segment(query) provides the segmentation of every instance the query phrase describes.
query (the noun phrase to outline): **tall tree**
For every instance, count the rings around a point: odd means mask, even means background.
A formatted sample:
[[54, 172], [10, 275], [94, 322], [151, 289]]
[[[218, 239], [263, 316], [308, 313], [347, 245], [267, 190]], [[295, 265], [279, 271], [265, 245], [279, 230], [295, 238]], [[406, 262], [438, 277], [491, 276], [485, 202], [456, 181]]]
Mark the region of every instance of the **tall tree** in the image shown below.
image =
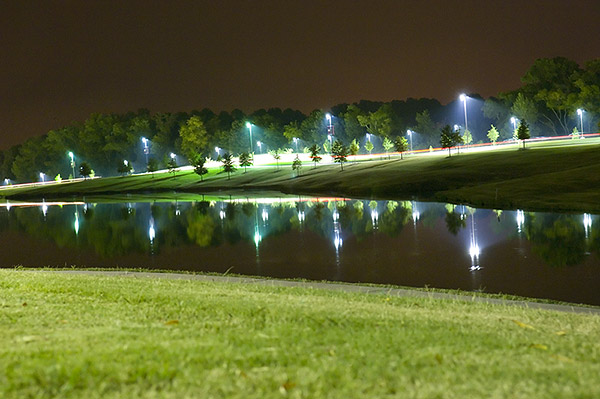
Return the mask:
[[401, 159], [403, 159], [403, 152], [407, 151], [408, 147], [408, 142], [406, 138], [402, 136], [397, 136], [394, 142], [394, 146], [397, 152], [399, 152], [401, 156]]
[[317, 144], [313, 144], [309, 149], [310, 153], [310, 157], [311, 159], [314, 163], [314, 167], [316, 168], [317, 163], [321, 161], [323, 157], [319, 156], [320, 148]]
[[343, 163], [347, 162], [348, 148], [345, 146], [343, 144], [340, 140], [337, 140], [333, 143], [332, 148], [332, 156], [334, 160], [334, 162], [339, 163], [341, 167], [341, 170], [343, 170]]
[[247, 152], [244, 152], [239, 155], [239, 163], [241, 167], [244, 167], [244, 173], [248, 172], [247, 171], [247, 166], [252, 166], [253, 162], [251, 155]]
[[525, 120], [521, 120], [517, 130], [517, 136], [519, 140], [522, 140], [523, 145], [523, 149], [525, 149], [525, 141], [530, 138], [529, 126]]
[[393, 142], [387, 137], [385, 137], [383, 141], [382, 145], [384, 149], [388, 155], [388, 159], [390, 158], [389, 154], [389, 150], [393, 148], [394, 146]]
[[181, 151], [191, 163], [196, 155], [201, 153], [206, 150], [206, 146], [208, 142], [207, 132], [203, 122], [199, 116], [192, 116], [181, 126], [179, 134], [181, 139]]
[[193, 159], [192, 165], [194, 166], [194, 172], [201, 177], [201, 181], [203, 181], [203, 175], [208, 173], [208, 171], [205, 165], [206, 160], [203, 156], [199, 155]]
[[440, 145], [441, 143], [442, 148], [448, 148], [449, 152], [449, 156], [451, 156], [451, 148], [461, 143], [462, 143], [462, 138], [459, 131], [454, 131], [449, 125], [445, 125], [441, 130]]
[[227, 173], [228, 175], [228, 179], [230, 179], [230, 174], [235, 171], [235, 167], [233, 161], [232, 155], [228, 153], [225, 153], [221, 158], [222, 165], [223, 171]]
[[491, 143], [492, 142], [495, 146], [497, 139], [498, 141], [499, 133], [495, 126], [492, 123], [490, 130], [488, 130], [487, 136]]

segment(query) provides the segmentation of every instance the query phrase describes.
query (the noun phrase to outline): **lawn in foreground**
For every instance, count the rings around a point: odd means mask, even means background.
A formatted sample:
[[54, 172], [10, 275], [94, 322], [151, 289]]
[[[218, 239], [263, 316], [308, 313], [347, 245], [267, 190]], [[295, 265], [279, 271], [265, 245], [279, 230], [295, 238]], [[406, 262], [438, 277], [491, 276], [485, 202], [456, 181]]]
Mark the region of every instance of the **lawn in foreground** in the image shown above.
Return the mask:
[[375, 397], [448, 398], [600, 398], [600, 317], [485, 304], [423, 298], [391, 298], [387, 296], [325, 291], [305, 288], [290, 288], [180, 280], [70, 275], [0, 269], [0, 398], [72, 397], [101, 398], [145, 397], [152, 398], [282, 398], [371, 398]]

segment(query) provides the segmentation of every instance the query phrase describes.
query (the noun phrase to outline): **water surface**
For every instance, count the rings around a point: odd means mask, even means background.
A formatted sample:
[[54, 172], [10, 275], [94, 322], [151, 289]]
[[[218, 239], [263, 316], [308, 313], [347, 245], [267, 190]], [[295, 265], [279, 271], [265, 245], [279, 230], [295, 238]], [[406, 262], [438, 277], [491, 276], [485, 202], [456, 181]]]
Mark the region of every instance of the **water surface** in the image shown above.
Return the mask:
[[453, 288], [545, 298], [600, 305], [600, 234], [597, 215], [586, 214], [561, 214], [479, 209], [446, 204], [393, 201], [379, 201], [294, 197], [243, 199], [217, 198], [203, 202], [199, 196], [197, 201], [51, 204], [45, 203], [0, 206], [0, 267], [24, 266], [133, 267], [258, 275], [275, 277], [390, 284], [419, 287]]

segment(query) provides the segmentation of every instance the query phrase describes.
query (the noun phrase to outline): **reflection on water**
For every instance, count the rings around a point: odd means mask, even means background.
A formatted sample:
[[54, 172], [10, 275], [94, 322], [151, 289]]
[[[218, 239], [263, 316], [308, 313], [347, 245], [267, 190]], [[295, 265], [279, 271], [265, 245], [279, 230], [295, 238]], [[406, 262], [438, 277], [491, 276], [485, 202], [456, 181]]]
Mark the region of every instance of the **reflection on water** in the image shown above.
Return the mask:
[[0, 203], [0, 242], [5, 249], [0, 266], [9, 267], [18, 264], [33, 266], [141, 267], [222, 272], [230, 270], [234, 273], [380, 283], [500, 292], [600, 304], [600, 260], [600, 230], [594, 214], [577, 215], [477, 209], [459, 205], [416, 202], [304, 198], [283, 198], [215, 199], [211, 201], [131, 202], [112, 204], [39, 202], [41, 203]]

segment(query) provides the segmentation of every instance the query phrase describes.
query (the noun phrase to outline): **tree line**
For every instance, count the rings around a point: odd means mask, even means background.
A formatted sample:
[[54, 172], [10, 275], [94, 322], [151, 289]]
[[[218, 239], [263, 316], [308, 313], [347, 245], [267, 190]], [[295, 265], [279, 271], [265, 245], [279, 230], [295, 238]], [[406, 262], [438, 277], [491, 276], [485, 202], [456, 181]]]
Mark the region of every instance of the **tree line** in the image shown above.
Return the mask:
[[[332, 152], [335, 141], [349, 146], [349, 153], [388, 150], [411, 130], [411, 146], [415, 149], [440, 146], [440, 131], [446, 125], [463, 124], [462, 104], [458, 99], [444, 106], [437, 99], [419, 98], [385, 102], [362, 100], [352, 104], [339, 104], [332, 107], [328, 116], [321, 108], [306, 114], [298, 110], [274, 108], [257, 110], [247, 114], [238, 109], [216, 113], [208, 108], [198, 111], [171, 113], [152, 113], [145, 109], [123, 114], [93, 114], [86, 121], [73, 124], [27, 140], [0, 153], [0, 178], [21, 182], [38, 180], [40, 172], [52, 178], [60, 174], [63, 179], [77, 173], [83, 161], [97, 175], [113, 175], [133, 169], [143, 171], [161, 166], [168, 168], [174, 164], [193, 163], [199, 157], [216, 159], [222, 154], [260, 153], [288, 148], [298, 152], [308, 152], [312, 145], [318, 145], [325, 152]], [[589, 61], [582, 68], [575, 62], [562, 57], [537, 59], [522, 78], [522, 87], [485, 100], [476, 94], [469, 94], [469, 130], [458, 128], [463, 143], [491, 141], [490, 131], [499, 140], [516, 137], [512, 118], [527, 122], [532, 136], [569, 134], [580, 125], [586, 133], [595, 131], [600, 108], [600, 59]], [[585, 110], [585, 122], [582, 127], [576, 112], [577, 108]], [[74, 153], [77, 170], [71, 164], [68, 152]]]

